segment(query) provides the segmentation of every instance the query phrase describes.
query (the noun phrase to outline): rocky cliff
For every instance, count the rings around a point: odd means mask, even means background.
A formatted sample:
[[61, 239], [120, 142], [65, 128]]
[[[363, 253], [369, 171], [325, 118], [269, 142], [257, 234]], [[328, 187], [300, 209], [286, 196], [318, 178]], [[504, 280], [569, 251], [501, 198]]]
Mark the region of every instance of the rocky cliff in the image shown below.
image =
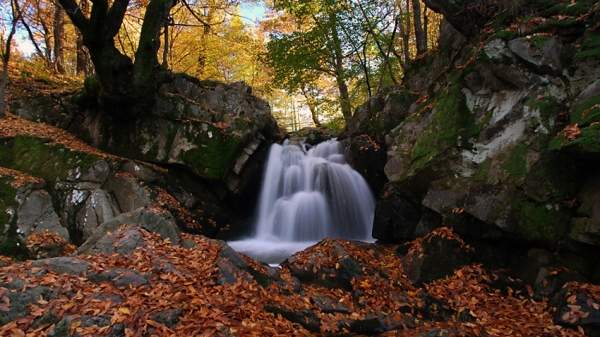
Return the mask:
[[[541, 279], [549, 266], [567, 266], [590, 280], [600, 281], [600, 264], [595, 260], [600, 247], [599, 179], [600, 147], [600, 5], [594, 1], [560, 2], [550, 1], [477, 3], [466, 1], [441, 2], [427, 1], [432, 9], [443, 13], [447, 19], [442, 29], [439, 50], [421, 58], [405, 74], [403, 85], [373, 98], [359, 109], [345, 132], [354, 162], [372, 166], [374, 162], [369, 156], [384, 156], [383, 164], [369, 169], [385, 176], [372, 187], [376, 190], [385, 182], [375, 215], [374, 236], [382, 241], [399, 242], [421, 236], [442, 225], [450, 225], [467, 240], [480, 247], [480, 260], [522, 270], [521, 276], [532, 282]], [[376, 146], [351, 146], [366, 139]]]
[[[134, 121], [115, 120], [98, 107], [89, 103], [94, 90], [93, 81], [86, 81], [86, 88], [71, 91], [47, 84], [42, 88], [31, 86], [12, 96], [12, 111], [16, 113], [0, 121], [0, 222], [4, 225], [0, 237], [4, 254], [30, 257], [60, 255], [66, 244], [80, 245], [111, 220], [132, 223], [176, 224], [183, 230], [212, 236], [225, 237], [251, 229], [246, 222], [253, 212], [268, 148], [280, 135], [267, 103], [252, 95], [251, 89], [242, 83], [227, 85], [214, 82], [203, 82], [176, 75], [172, 80], [163, 85], [154, 108], [144, 118]], [[56, 247], [42, 253], [30, 243], [49, 233], [56, 238]], [[158, 217], [148, 210], [159, 208]]]

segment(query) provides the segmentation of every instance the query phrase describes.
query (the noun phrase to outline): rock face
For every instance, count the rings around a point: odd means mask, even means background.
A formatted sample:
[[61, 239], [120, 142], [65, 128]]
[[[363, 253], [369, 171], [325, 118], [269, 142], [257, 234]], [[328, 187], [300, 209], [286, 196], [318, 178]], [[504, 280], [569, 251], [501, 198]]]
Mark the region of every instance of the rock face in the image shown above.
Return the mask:
[[[180, 244], [179, 229], [218, 236], [226, 232], [232, 219], [219, 203], [219, 197], [206, 188], [205, 183], [189, 173], [185, 175], [179, 170], [170, 171], [150, 164], [104, 153], [87, 145], [64, 131], [46, 125], [11, 116], [0, 121], [0, 222], [2, 229], [0, 236], [0, 251], [5, 255], [36, 258], [61, 255], [72, 249], [68, 244], [92, 246], [88, 241], [98, 240], [122, 224], [137, 225], [150, 231], [158, 233], [175, 244]], [[25, 130], [33, 130], [31, 135]]]
[[[597, 28], [588, 28], [600, 10], [590, 2], [580, 1], [573, 5], [561, 4], [550, 7], [540, 3], [522, 2], [494, 17], [493, 6], [503, 6], [509, 2], [426, 1], [430, 8], [445, 14], [447, 21], [442, 28], [439, 52], [420, 59], [406, 72], [402, 87], [374, 98], [358, 110], [346, 130], [350, 143], [363, 134], [380, 141], [388, 153], [384, 170], [388, 182], [381, 192], [375, 216], [374, 237], [383, 241], [406, 241], [425, 234], [443, 223], [453, 226], [465, 239], [495, 245], [499, 243], [508, 247], [535, 247], [552, 250], [561, 249], [557, 259], [576, 256], [577, 273], [593, 278], [599, 263], [583, 252], [592, 247], [598, 250], [598, 172], [595, 168], [600, 161], [600, 76], [597, 41], [600, 36]], [[519, 26], [532, 12], [540, 24]], [[563, 15], [568, 21], [557, 21], [556, 16]], [[390, 100], [392, 94], [403, 99]]]
[[80, 125], [80, 129], [75, 131], [96, 146], [127, 157], [151, 162], [184, 167], [199, 177], [213, 181], [220, 181], [230, 193], [239, 194], [252, 182], [255, 172], [247, 172], [252, 161], [264, 161], [262, 149], [268, 148], [278, 134], [278, 128], [266, 102], [252, 95], [251, 88], [243, 83], [228, 85], [216, 82], [200, 81], [181, 76], [176, 76], [161, 87], [155, 107], [148, 115], [134, 122], [126, 123], [108, 120], [101, 114], [90, 112]]
[[[51, 94], [47, 97], [42, 93], [12, 101], [12, 110], [25, 118], [47, 122], [66, 129], [95, 147], [129, 159], [111, 161], [84, 153], [73, 153], [54, 146], [36, 136], [24, 136], [17, 133], [1, 140], [11, 149], [6, 154], [0, 154], [0, 166], [16, 169], [43, 179], [52, 187], [52, 195], [56, 213], [63, 227], [67, 227], [74, 242], [80, 243], [86, 240], [98, 226], [121, 213], [152, 205], [164, 194], [155, 186], [168, 186], [167, 191], [189, 214], [175, 214], [180, 225], [186, 224], [189, 230], [214, 236], [224, 235], [222, 228], [243, 232], [243, 221], [252, 214], [255, 205], [246, 201], [258, 195], [263, 167], [270, 145], [280, 137], [278, 128], [267, 103], [253, 95], [250, 87], [241, 82], [229, 85], [208, 81], [201, 81], [175, 74], [158, 92], [155, 107], [139, 120], [131, 121], [111, 120], [109, 116], [87, 102], [88, 89], [74, 93]], [[38, 219], [23, 219], [41, 228], [55, 220], [51, 212]], [[32, 207], [43, 207], [40, 192], [35, 192], [25, 206], [26, 210]], [[170, 169], [166, 172], [143, 163], [150, 162]], [[189, 221], [190, 217], [204, 224], [204, 229]], [[42, 165], [44, 158], [49, 165]]]
[[413, 283], [418, 284], [426, 283], [450, 275], [457, 269], [470, 263], [473, 259], [473, 249], [470, 247], [450, 230], [446, 228], [442, 228], [427, 235], [421, 240], [412, 243], [403, 259], [403, 266], [408, 277]]

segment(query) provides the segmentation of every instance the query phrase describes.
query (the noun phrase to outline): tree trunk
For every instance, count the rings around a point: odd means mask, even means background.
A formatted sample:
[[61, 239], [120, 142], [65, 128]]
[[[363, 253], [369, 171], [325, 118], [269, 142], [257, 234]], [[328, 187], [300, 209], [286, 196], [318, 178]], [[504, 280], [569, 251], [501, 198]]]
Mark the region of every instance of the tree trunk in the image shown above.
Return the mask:
[[87, 48], [96, 71], [96, 77], [100, 85], [99, 103], [111, 109], [107, 110], [118, 118], [125, 119], [134, 119], [141, 113], [147, 112], [154, 102], [153, 98], [164, 74], [158, 62], [158, 57], [157, 53], [160, 47], [160, 31], [168, 17], [170, 10], [174, 4], [174, 0], [150, 0], [145, 12], [136, 55], [135, 63], [116, 48], [114, 40], [120, 29], [130, 0], [113, 0], [110, 7], [108, 0], [94, 0], [89, 19], [84, 16], [81, 10], [74, 0], [59, 0], [74, 24], [83, 36], [83, 43]]
[[428, 8], [425, 6], [423, 14], [424, 20], [423, 26], [424, 28], [423, 33], [424, 31], [423, 38], [423, 43], [425, 47], [426, 51], [428, 48], [428, 44], [429, 36], [428, 38], [429, 30], [429, 25]]
[[44, 47], [43, 51], [45, 63], [47, 64], [49, 68], [53, 66], [52, 57], [52, 35], [48, 25], [47, 18], [42, 15], [43, 11], [41, 6], [42, 2], [41, 0], [32, 1], [36, 7], [35, 12], [36, 18], [41, 26], [42, 34], [44, 41]]
[[12, 41], [14, 36], [16, 32], [17, 23], [20, 18], [20, 11], [18, 6], [17, 0], [11, 0], [11, 10], [12, 14], [10, 30], [8, 34], [7, 38], [5, 42], [4, 50], [0, 50], [2, 53], [2, 71], [0, 75], [0, 117], [3, 117], [6, 112], [6, 92], [8, 85], [9, 80], [9, 76], [8, 71], [12, 48]]
[[54, 6], [53, 25], [53, 36], [54, 44], [53, 49], [54, 53], [54, 65], [55, 71], [61, 74], [65, 74], [64, 61], [64, 11], [61, 5], [57, 2]]
[[426, 52], [427, 48], [425, 42], [424, 34], [421, 17], [421, 11], [420, 0], [412, 0], [413, 5], [413, 9], [415, 38], [417, 51], [417, 55], [421, 55]]
[[169, 67], [168, 58], [170, 45], [169, 44], [169, 26], [168, 21], [165, 21], [164, 27], [163, 38], [164, 41], [162, 59], [162, 67], [166, 69], [170, 68]]
[[144, 100], [152, 97], [157, 87], [157, 78], [161, 70], [158, 60], [157, 54], [160, 47], [160, 35], [161, 29], [168, 20], [169, 13], [171, 9], [175, 4], [174, 0], [152, 0], [147, 6], [140, 35], [138, 47], [137, 47], [133, 69], [134, 98]]
[[335, 77], [340, 97], [340, 106], [342, 114], [346, 122], [350, 120], [352, 115], [352, 111], [348, 87], [345, 81], [345, 72], [343, 66], [343, 52], [341, 46], [341, 42], [337, 30], [337, 18], [335, 13], [330, 13], [330, 19], [333, 24], [331, 33], [333, 45]]
[[212, 12], [208, 6], [204, 10], [203, 32], [200, 37], [199, 46], [198, 64], [197, 73], [197, 77], [201, 78], [205, 75], [207, 59], [207, 50], [208, 52], [207, 44], [209, 35], [211, 32], [211, 25], [213, 14], [213, 10]]
[[[406, 13], [400, 15], [406, 17], [406, 22], [405, 26], [402, 19], [401, 26], [402, 29], [401, 34], [403, 37], [403, 49], [405, 69], [409, 65], [410, 61], [410, 33], [411, 29], [410, 8], [410, 1], [408, 0], [406, 2]], [[399, 10], [402, 10], [402, 6], [399, 2]]]
[[308, 106], [311, 113], [311, 117], [313, 122], [316, 127], [321, 127], [322, 125], [320, 121], [319, 122], [317, 106], [315, 100], [306, 89], [305, 87], [302, 87], [301, 90], [302, 93], [305, 98], [307, 106]]
[[[89, 74], [90, 67], [89, 64], [89, 57], [83, 43], [83, 36], [81, 32], [77, 31], [76, 52], [76, 71], [77, 75], [82, 74], [87, 77]], [[89, 5], [88, 0], [81, 0], [80, 5], [83, 15], [87, 16], [89, 11]]]

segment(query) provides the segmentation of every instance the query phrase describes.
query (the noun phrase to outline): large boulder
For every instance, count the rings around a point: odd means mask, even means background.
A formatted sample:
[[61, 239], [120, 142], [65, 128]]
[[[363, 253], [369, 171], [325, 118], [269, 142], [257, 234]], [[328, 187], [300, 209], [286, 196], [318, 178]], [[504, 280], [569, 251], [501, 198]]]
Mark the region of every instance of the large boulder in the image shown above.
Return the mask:
[[596, 285], [585, 284], [573, 282], [566, 285], [561, 292], [556, 295], [552, 302], [556, 309], [555, 321], [557, 324], [569, 327], [581, 327], [586, 331], [586, 335], [594, 337], [600, 336], [600, 287]]
[[[143, 207], [132, 211], [120, 214], [99, 226], [95, 231], [79, 248], [79, 253], [98, 251], [105, 253], [117, 247], [115, 240], [122, 240], [122, 238], [128, 238], [123, 243], [125, 251], [131, 251], [141, 244], [142, 237], [139, 231], [136, 227], [151, 232], [159, 234], [163, 239], [168, 240], [174, 245], [178, 245], [182, 242], [179, 234], [179, 230], [173, 217], [170, 212], [162, 209], [148, 208]], [[124, 235], [114, 235], [113, 232], [120, 228], [123, 224], [132, 228], [126, 231]]]
[[375, 216], [373, 226], [373, 237], [378, 239], [383, 242], [399, 242], [411, 240], [416, 238], [416, 230], [421, 220], [423, 211], [421, 206], [415, 198], [394, 184], [388, 184], [384, 189], [376, 206]]
[[[432, 96], [424, 97], [415, 113], [410, 115], [391, 132], [385, 171], [390, 181], [417, 191], [417, 198], [426, 208], [444, 216], [459, 210], [483, 223], [492, 224], [512, 237], [531, 242], [555, 244], [568, 235], [572, 206], [562, 201], [574, 197], [582, 182], [580, 161], [570, 159], [570, 150], [578, 146], [579, 154], [593, 152], [594, 108], [593, 99], [596, 77], [589, 75], [578, 77], [577, 85], [583, 92], [583, 103], [573, 104], [570, 99], [581, 94], [572, 94], [573, 84], [567, 79], [554, 75], [562, 69], [564, 60], [560, 51], [550, 45], [560, 43], [554, 38], [527, 36], [507, 42], [498, 38], [489, 38], [482, 48], [467, 49], [457, 58], [462, 62], [470, 57], [477, 57], [473, 65], [447, 74], [444, 82], [431, 84], [440, 87]], [[562, 138], [565, 121], [562, 112], [571, 108], [571, 122], [577, 122], [578, 111], [588, 106], [592, 113], [579, 121], [584, 128], [580, 137]], [[581, 218], [579, 229], [583, 232], [595, 231], [590, 224]], [[584, 63], [575, 65], [584, 67]]]
[[411, 243], [406, 249], [406, 253], [402, 258], [404, 270], [409, 279], [415, 284], [427, 283], [452, 274], [455, 270], [472, 262], [473, 260], [473, 248], [469, 247], [463, 240], [447, 228], [441, 228], [436, 230], [424, 237]]
[[227, 190], [233, 194], [239, 194], [252, 183], [253, 177], [245, 177], [252, 161], [265, 161], [264, 154], [260, 149], [267, 148], [277, 136], [279, 131], [267, 103], [253, 95], [250, 87], [241, 82], [229, 85], [208, 81], [200, 81], [184, 76], [175, 76], [172, 80], [162, 85], [157, 95], [155, 107], [144, 117], [132, 122], [116, 122], [108, 119], [105, 113], [90, 111], [79, 125], [77, 133], [82, 135], [94, 145], [128, 157], [156, 163], [182, 166], [198, 176], [208, 180], [222, 182]]
[[316, 245], [294, 255], [286, 260], [282, 265], [284, 268], [289, 269], [292, 275], [296, 277], [301, 281], [307, 283], [312, 283], [331, 288], [339, 288], [348, 290], [352, 290], [352, 282], [354, 278], [364, 275], [364, 270], [362, 264], [351, 255], [345, 246], [360, 245], [362, 243], [333, 240], [324, 240]]

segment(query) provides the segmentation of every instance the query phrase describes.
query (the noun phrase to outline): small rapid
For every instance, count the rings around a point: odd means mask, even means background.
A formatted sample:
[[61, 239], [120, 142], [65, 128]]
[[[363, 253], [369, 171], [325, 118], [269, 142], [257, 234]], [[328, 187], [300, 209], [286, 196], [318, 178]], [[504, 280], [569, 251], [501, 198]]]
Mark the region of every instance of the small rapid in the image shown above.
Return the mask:
[[304, 144], [293, 144], [287, 141], [282, 145], [276, 144], [271, 146], [259, 201], [257, 219], [253, 236], [246, 239], [228, 242], [234, 249], [268, 263], [278, 263], [294, 253], [303, 249], [327, 237], [367, 241], [372, 241], [371, 233], [375, 204], [370, 188], [362, 176], [346, 163], [341, 144], [336, 140], [329, 140], [310, 148]]

